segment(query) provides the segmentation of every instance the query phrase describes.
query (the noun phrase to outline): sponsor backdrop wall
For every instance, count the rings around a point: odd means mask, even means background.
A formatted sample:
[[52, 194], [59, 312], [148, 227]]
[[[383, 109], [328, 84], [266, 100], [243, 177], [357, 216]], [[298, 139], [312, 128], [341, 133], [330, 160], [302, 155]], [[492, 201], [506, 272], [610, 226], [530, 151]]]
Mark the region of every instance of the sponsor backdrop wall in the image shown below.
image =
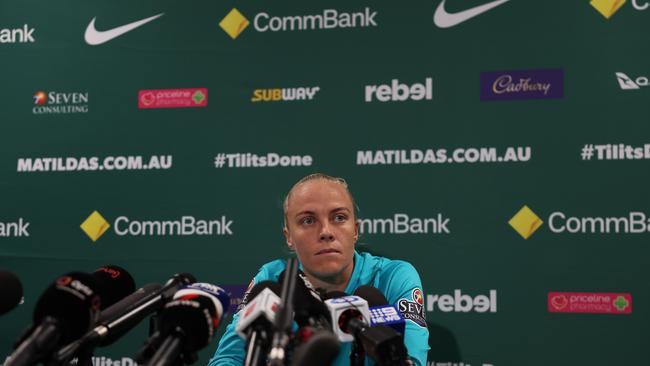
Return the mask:
[[[0, 13], [0, 47], [2, 119], [0, 126], [0, 268], [18, 274], [25, 288], [24, 304], [1, 318], [0, 355], [8, 354], [16, 337], [29, 325], [36, 300], [50, 282], [67, 271], [91, 271], [105, 263], [124, 266], [138, 283], [163, 282], [176, 272], [191, 271], [200, 281], [230, 286], [236, 298], [259, 267], [272, 258], [288, 256], [281, 233], [283, 196], [295, 180], [316, 170], [347, 178], [359, 204], [362, 234], [357, 249], [411, 262], [420, 272], [424, 287], [424, 305], [430, 332], [429, 365], [577, 365], [648, 364], [649, 255], [650, 71], [650, 5], [646, 0], [540, 1], [435, 0], [411, 2], [374, 2], [103, 1], [55, 3], [8, 0]], [[96, 366], [128, 366], [148, 334], [144, 324], [110, 347], [97, 349]], [[198, 364], [206, 364], [217, 343], [203, 351]]]

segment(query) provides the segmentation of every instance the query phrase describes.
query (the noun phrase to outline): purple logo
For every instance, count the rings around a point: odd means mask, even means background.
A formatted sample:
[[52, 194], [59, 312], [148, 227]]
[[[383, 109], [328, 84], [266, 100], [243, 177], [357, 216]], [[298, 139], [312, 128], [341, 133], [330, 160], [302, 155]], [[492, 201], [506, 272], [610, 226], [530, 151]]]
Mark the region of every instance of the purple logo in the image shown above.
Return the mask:
[[563, 98], [564, 92], [564, 74], [562, 69], [540, 69], [538, 70], [520, 70], [514, 71], [482, 72], [480, 76], [481, 82], [481, 101], [507, 100], [546, 99], [558, 99]]
[[230, 297], [230, 307], [227, 311], [231, 314], [235, 314], [237, 312], [237, 308], [242, 301], [245, 292], [246, 292], [247, 285], [225, 285], [221, 286]]

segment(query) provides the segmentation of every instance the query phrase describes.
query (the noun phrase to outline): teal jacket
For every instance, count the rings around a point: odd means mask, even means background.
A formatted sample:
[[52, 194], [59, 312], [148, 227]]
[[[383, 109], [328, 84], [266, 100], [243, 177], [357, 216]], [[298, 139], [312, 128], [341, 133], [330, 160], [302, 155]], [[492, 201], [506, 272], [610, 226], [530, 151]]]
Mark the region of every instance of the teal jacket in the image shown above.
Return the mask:
[[[421, 280], [416, 270], [410, 263], [399, 260], [393, 260], [364, 253], [360, 254], [355, 251], [354, 258], [354, 269], [350, 280], [345, 290], [350, 295], [359, 287], [363, 285], [369, 285], [376, 288], [384, 294], [389, 303], [396, 306], [406, 320], [404, 342], [411, 360], [417, 365], [425, 366], [429, 348], [428, 341], [429, 334], [424, 315], [424, 301]], [[245, 342], [235, 333], [235, 327], [239, 317], [239, 311], [232, 319], [219, 343], [218, 348], [208, 366], [235, 365], [242, 365], [245, 355]], [[262, 266], [251, 285], [267, 280], [278, 281], [279, 276], [286, 266], [286, 260], [275, 260]], [[342, 343], [340, 352], [333, 365], [349, 365], [350, 343]]]

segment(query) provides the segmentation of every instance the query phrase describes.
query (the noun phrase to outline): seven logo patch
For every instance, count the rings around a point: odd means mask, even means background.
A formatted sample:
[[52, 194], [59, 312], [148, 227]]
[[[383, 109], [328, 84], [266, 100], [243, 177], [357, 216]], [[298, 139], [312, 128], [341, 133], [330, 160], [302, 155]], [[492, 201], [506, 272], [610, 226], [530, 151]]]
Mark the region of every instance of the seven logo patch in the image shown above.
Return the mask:
[[416, 324], [422, 327], [426, 327], [426, 321], [424, 309], [424, 301], [423, 297], [422, 290], [418, 288], [412, 289], [411, 299], [402, 298], [398, 302], [398, 308], [400, 312], [403, 316], [405, 320], [410, 320]]

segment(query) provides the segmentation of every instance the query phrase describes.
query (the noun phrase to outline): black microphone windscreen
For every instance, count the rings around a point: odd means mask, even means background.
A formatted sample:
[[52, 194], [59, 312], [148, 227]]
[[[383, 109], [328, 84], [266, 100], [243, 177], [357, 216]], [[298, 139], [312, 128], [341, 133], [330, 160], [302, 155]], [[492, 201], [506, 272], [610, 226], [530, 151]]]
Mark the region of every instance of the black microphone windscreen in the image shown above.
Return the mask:
[[300, 366], [304, 365], [317, 366], [324, 366], [331, 365], [338, 355], [340, 348], [340, 343], [334, 334], [328, 331], [322, 331], [314, 333], [306, 343], [299, 346], [295, 351], [291, 365], [292, 366]]
[[124, 269], [115, 265], [106, 265], [95, 270], [93, 274], [100, 288], [100, 296], [102, 300], [101, 307], [102, 310], [114, 304], [124, 298], [133, 293], [136, 289], [134, 280], [130, 274]]
[[387, 305], [388, 301], [382, 293], [376, 288], [372, 286], [367, 285], [363, 285], [355, 290], [354, 295], [358, 296], [366, 300], [370, 307], [376, 306]]
[[23, 296], [23, 290], [22, 285], [17, 276], [9, 272], [4, 271], [0, 271], [0, 287], [1, 291], [0, 296], [0, 315], [7, 313], [19, 304]]
[[205, 296], [199, 296], [189, 300], [184, 300], [180, 299], [172, 301], [166, 304], [160, 314], [158, 322], [161, 334], [174, 334], [180, 329], [184, 337], [184, 349], [191, 351], [197, 351], [206, 346], [210, 343], [215, 332], [219, 322], [217, 310], [212, 300]]
[[[330, 317], [329, 311], [324, 303], [320, 295], [306, 277], [302, 271], [298, 271], [297, 279], [294, 294], [294, 305], [295, 319], [299, 326], [308, 325], [309, 318], [317, 318], [321, 317], [327, 319]], [[279, 281], [282, 282], [286, 271], [283, 271], [279, 277]]]
[[96, 320], [101, 303], [96, 279], [90, 274], [79, 272], [71, 272], [59, 278], [45, 290], [36, 303], [33, 315], [33, 324], [39, 324], [46, 317], [51, 317], [60, 321], [62, 325], [61, 330], [61, 343], [68, 343], [82, 336], [84, 332], [88, 330], [91, 324]]

